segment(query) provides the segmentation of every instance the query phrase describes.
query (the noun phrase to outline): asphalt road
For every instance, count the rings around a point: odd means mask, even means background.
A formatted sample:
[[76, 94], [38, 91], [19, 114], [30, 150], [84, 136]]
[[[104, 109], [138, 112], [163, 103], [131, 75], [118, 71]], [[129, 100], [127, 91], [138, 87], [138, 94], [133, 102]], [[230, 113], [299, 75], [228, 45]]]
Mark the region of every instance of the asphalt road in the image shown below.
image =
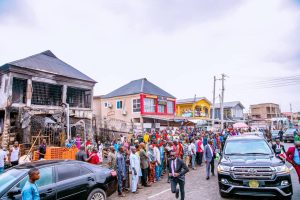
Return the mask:
[[[199, 167], [194, 171], [190, 171], [186, 176], [186, 184], [185, 188], [186, 192], [186, 200], [221, 200], [225, 199], [220, 197], [218, 190], [218, 182], [217, 177], [212, 177], [208, 182], [205, 178], [205, 167]], [[152, 187], [139, 190], [139, 194], [127, 193], [125, 198], [119, 198], [116, 193], [108, 199], [111, 200], [122, 199], [127, 200], [136, 200], [134, 199], [143, 200], [153, 200], [157, 199], [170, 200], [176, 199], [174, 195], [170, 192], [170, 184], [168, 184], [165, 178], [161, 182], [155, 183]], [[297, 175], [294, 170], [291, 173], [292, 175], [294, 191], [293, 200], [300, 200], [300, 186]], [[226, 200], [236, 200], [238, 199], [251, 200], [258, 199], [256, 198], [246, 197], [242, 197], [238, 197], [234, 197]], [[294, 144], [285, 144], [286, 148]], [[258, 198], [261, 200], [262, 198]], [[265, 198], [266, 200], [269, 198]]]

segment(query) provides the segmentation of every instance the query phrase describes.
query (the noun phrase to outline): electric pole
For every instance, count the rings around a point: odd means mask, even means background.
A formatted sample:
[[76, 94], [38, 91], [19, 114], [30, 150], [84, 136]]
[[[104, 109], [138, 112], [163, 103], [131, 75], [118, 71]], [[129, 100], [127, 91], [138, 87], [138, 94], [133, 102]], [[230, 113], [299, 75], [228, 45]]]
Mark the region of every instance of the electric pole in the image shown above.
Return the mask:
[[222, 88], [221, 103], [221, 107], [220, 105], [221, 113], [221, 130], [225, 129], [224, 128], [224, 93], [225, 89], [224, 84], [225, 79], [225, 75], [223, 72], [222, 76], [222, 80], [221, 78], [222, 82]]
[[290, 102], [290, 107], [291, 117], [292, 129], [294, 127], [293, 118], [292, 104]]
[[214, 76], [214, 80], [213, 95], [213, 101], [212, 116], [212, 128], [214, 131], [215, 117], [215, 95], [216, 81], [216, 76]]

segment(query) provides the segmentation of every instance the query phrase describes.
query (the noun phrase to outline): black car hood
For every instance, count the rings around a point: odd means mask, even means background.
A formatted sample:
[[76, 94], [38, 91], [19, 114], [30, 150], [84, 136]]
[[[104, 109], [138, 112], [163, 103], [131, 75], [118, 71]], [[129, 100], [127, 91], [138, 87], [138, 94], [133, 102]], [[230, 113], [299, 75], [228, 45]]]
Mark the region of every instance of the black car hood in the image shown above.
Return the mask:
[[257, 166], [272, 167], [276, 166], [281, 165], [284, 163], [273, 155], [249, 155], [245, 156], [237, 155], [226, 156], [226, 154], [221, 160], [220, 162], [225, 165], [230, 166], [241, 166], [245, 167], [250, 166]]

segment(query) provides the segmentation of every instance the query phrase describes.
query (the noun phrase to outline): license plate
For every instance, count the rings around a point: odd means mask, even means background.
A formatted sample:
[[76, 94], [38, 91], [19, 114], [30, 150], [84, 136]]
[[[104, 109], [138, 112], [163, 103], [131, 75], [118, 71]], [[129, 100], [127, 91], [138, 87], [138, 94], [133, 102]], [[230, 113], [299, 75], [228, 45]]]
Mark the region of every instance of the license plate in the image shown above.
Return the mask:
[[249, 187], [252, 188], [258, 188], [259, 186], [259, 182], [256, 180], [253, 180], [249, 181]]

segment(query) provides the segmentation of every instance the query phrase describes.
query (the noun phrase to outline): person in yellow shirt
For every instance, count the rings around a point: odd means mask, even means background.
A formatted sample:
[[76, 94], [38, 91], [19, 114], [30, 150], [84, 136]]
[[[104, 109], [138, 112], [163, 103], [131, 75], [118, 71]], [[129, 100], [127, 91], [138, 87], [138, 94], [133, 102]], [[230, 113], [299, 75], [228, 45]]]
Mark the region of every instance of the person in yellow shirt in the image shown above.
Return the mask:
[[149, 143], [149, 134], [146, 132], [144, 135], [144, 141], [145, 143]]

